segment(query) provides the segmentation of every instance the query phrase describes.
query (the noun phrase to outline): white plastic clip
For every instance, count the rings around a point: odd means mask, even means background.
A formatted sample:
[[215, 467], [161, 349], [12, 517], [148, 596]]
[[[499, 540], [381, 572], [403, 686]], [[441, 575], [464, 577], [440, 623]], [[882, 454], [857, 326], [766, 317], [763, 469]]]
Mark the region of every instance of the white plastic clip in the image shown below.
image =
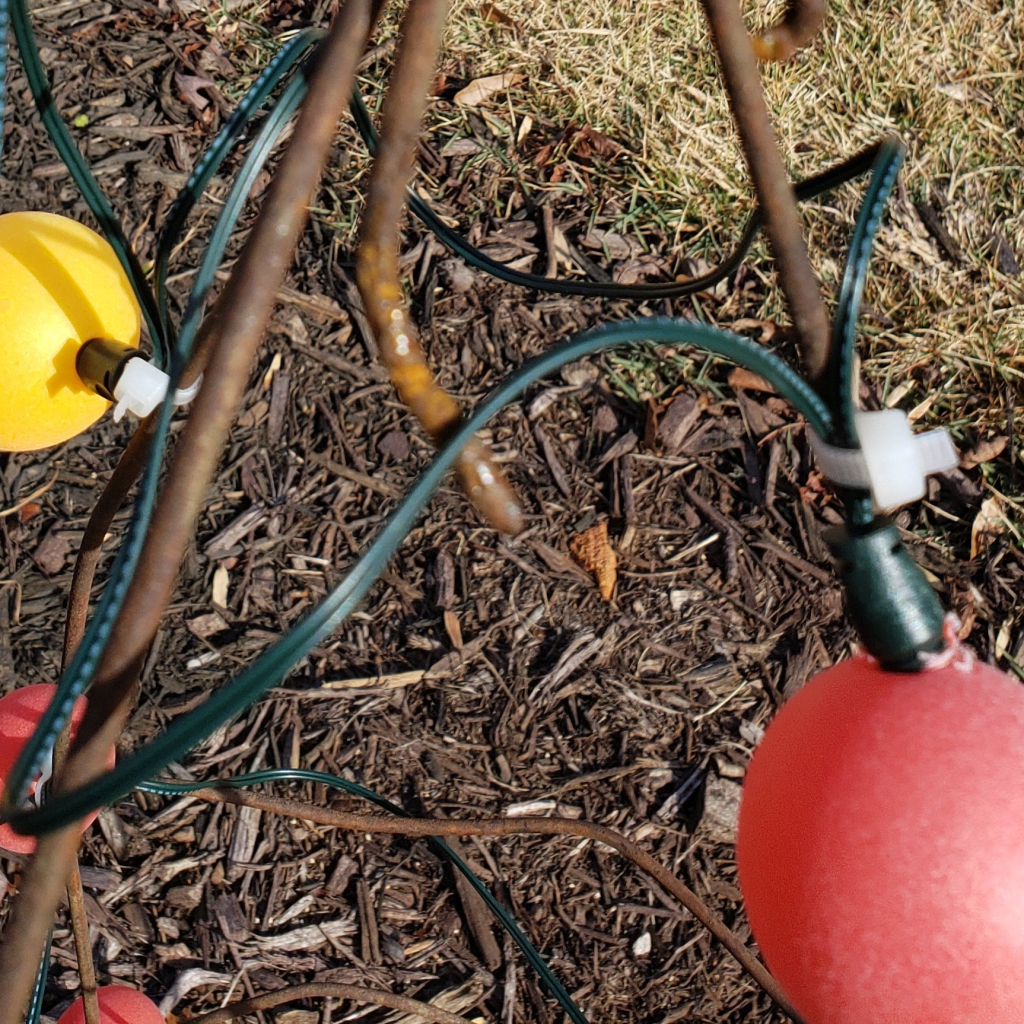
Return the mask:
[[[142, 357], [136, 357], [128, 360], [125, 364], [113, 392], [116, 403], [113, 414], [115, 421], [119, 421], [127, 410], [141, 419], [149, 415], [164, 400], [169, 384], [169, 375]], [[175, 406], [181, 406], [191, 401], [198, 392], [202, 379], [202, 374], [189, 388], [176, 390], [173, 401]]]
[[31, 798], [37, 807], [42, 807], [45, 786], [53, 775], [53, 765], [54, 749], [51, 745], [42, 764], [41, 773], [36, 782]]
[[935, 473], [955, 468], [959, 461], [959, 456], [946, 430], [941, 428], [918, 434], [913, 433], [906, 413], [896, 409], [856, 412], [854, 417], [859, 449], [846, 449], [827, 444], [810, 430], [811, 445], [823, 475], [837, 485], [871, 491], [876, 506], [883, 511], [921, 499], [926, 493], [926, 478]]

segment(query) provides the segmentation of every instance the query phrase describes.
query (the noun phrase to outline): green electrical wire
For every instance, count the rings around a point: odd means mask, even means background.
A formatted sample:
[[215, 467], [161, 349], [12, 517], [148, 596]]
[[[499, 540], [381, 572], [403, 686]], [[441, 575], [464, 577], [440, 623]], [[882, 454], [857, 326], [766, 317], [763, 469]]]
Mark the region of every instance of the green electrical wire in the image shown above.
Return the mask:
[[[451, 250], [476, 268], [513, 285], [551, 293], [612, 299], [630, 299], [677, 298], [694, 294], [712, 287], [738, 269], [764, 222], [764, 211], [759, 205], [748, 218], [736, 247], [718, 267], [698, 277], [682, 281], [657, 282], [628, 285], [608, 282], [576, 281], [545, 277], [517, 270], [488, 256], [459, 233], [448, 227], [425, 201], [411, 187], [407, 193], [407, 200], [412, 213]], [[805, 201], [832, 190], [868, 171], [875, 161], [880, 144], [874, 144], [837, 165], [803, 181], [792, 183], [797, 201]], [[361, 95], [356, 90], [350, 105], [359, 132], [371, 156], [376, 153], [378, 135]]]
[[[306, 82], [301, 75], [288, 85], [268, 116], [229, 193], [201, 265], [172, 355], [171, 380], [168, 399], [163, 403], [152, 448], [129, 527], [110, 574], [110, 580], [78, 652], [89, 642], [97, 653], [94, 661], [77, 664], [75, 658], [62, 678], [58, 691], [23, 751], [26, 761], [33, 757], [44, 758], [53, 747], [54, 738], [62, 730], [76, 698], [90, 682], [98, 658], [133, 575], [156, 494], [156, 485], [173, 407], [170, 400], [194, 338], [203, 307], [203, 301], [248, 194], [278, 137], [306, 92]], [[250, 120], [270, 90], [323, 33], [309, 30], [283, 49], [283, 56], [274, 67], [268, 66], [239, 106], [245, 108], [245, 117], [230, 119], [205, 157], [199, 163], [180, 197], [181, 221], [227, 154], [226, 138], [229, 134], [233, 143], [244, 123]], [[49, 967], [49, 941], [40, 962], [25, 1024], [39, 1024]], [[38, 766], [25, 769], [29, 780], [38, 774]], [[18, 780], [13, 772], [9, 786], [14, 790]], [[6, 11], [7, 0], [0, 1]]]
[[582, 333], [527, 362], [495, 389], [481, 404], [437, 456], [390, 517], [370, 547], [319, 606], [236, 677], [216, 691], [201, 706], [175, 720], [164, 733], [131, 754], [111, 772], [77, 790], [59, 795], [37, 810], [10, 810], [8, 819], [17, 831], [40, 835], [82, 818], [95, 808], [117, 800], [185, 754], [201, 740], [254, 702], [263, 692], [280, 681], [309, 652], [353, 612], [418, 519], [423, 507], [443, 480], [471, 436], [528, 387], [565, 364], [615, 346], [654, 342], [668, 345], [696, 347], [743, 366], [768, 379], [782, 396], [791, 402], [821, 436], [832, 436], [832, 415], [813, 389], [782, 359], [741, 336], [696, 323], [661, 317], [613, 324]]
[[58, 154], [67, 167], [107, 240], [114, 250], [139, 300], [154, 345], [156, 358], [162, 359], [166, 351], [166, 340], [153, 295], [149, 288], [143, 271], [123, 232], [121, 224], [82, 157], [54, 103], [47, 76], [43, 67], [24, 0], [4, 0], [5, 4], [9, 3], [11, 22], [30, 88], [45, 128]]
[[131, 518], [102, 595], [80, 644], [58, 683], [57, 692], [19, 756], [7, 782], [6, 792], [16, 804], [24, 800], [30, 785], [71, 714], [74, 703], [91, 682], [133, 576], [156, 498], [158, 479], [174, 407], [171, 400], [192, 345], [202, 312], [204, 299], [248, 193], [283, 128], [305, 94], [306, 84], [301, 72], [282, 93], [262, 127], [228, 195], [201, 264], [182, 325], [171, 354], [169, 394], [158, 411], [157, 426]]
[[[857, 325], [873, 245], [887, 202], [906, 153], [905, 145], [893, 135], [880, 141], [871, 170], [871, 177], [855, 222], [833, 324], [829, 360], [819, 391], [834, 413], [834, 435], [826, 440], [833, 445], [854, 448], [859, 446], [855, 425], [857, 381], [855, 377]], [[856, 528], [868, 527], [877, 517], [870, 492], [840, 488], [838, 493], [843, 502], [847, 521]]]
[[171, 254], [178, 243], [188, 215], [261, 106], [265, 103], [282, 79], [310, 49], [326, 35], [322, 29], [305, 29], [288, 41], [261, 72], [224, 125], [213, 142], [195, 167], [172, 205], [160, 238], [155, 265], [155, 282], [156, 300], [165, 329], [170, 332], [166, 283]]
[[4, 134], [2, 130], [5, 109], [6, 87], [6, 78], [8, 55], [8, 32], [10, 16], [9, 0], [0, 0], [0, 163], [2, 163], [4, 144]]
[[856, 448], [854, 377], [856, 346], [856, 330], [873, 243], [877, 234], [887, 202], [906, 153], [906, 147], [898, 138], [888, 137], [879, 143], [871, 170], [871, 177], [855, 223], [833, 323], [830, 358], [822, 391], [825, 399], [835, 412], [836, 443]]
[[[856, 227], [840, 296], [829, 388], [821, 398], [784, 362], [748, 340], [701, 325], [656, 318], [607, 326], [581, 335], [524, 365], [486, 400], [424, 474], [350, 573], [315, 611], [204, 704], [95, 783], [45, 804], [40, 810], [12, 812], [9, 820], [19, 830], [40, 834], [63, 825], [137, 787], [170, 795], [176, 784], [145, 781], [259, 697], [352, 612], [384, 568], [472, 433], [534, 382], [565, 363], [612, 346], [648, 342], [697, 346], [747, 367], [769, 379], [822, 437], [835, 438], [852, 422], [850, 381], [856, 322], [872, 241], [903, 154], [899, 142], [884, 140], [834, 168], [793, 186], [797, 199], [804, 200], [833, 188], [872, 167], [872, 178]], [[253, 182], [287, 120], [307, 90], [302, 72], [292, 80], [274, 105], [233, 186], [200, 267], [177, 337], [171, 340], [166, 282], [169, 259], [191, 209], [260, 106], [323, 33], [309, 29], [286, 44], [255, 82], [198, 165], [173, 206], [158, 249], [155, 299], [116, 219], [54, 107], [22, 0], [11, 0], [15, 33], [36, 102], [47, 130], [127, 272], [142, 304], [156, 349], [156, 362], [167, 362], [174, 387], [190, 351], [213, 277]], [[160, 410], [157, 433], [129, 528], [86, 636], [60, 685], [57, 696], [23, 753], [9, 783], [19, 802], [70, 711], [71, 703], [88, 686], [133, 575], [156, 495], [156, 485], [173, 407], [168, 400]], [[738, 246], [719, 268], [697, 279], [634, 286], [553, 280], [512, 270], [492, 260], [450, 228], [416, 194], [409, 194], [412, 211], [454, 251], [476, 267], [512, 283], [545, 291], [613, 298], [680, 297], [709, 287], [735, 271], [764, 221], [759, 207], [748, 219]], [[439, 849], [473, 884], [576, 1024], [585, 1020], [540, 956], [484, 886], [440, 839], [433, 839]], [[368, 790], [320, 772], [246, 775], [220, 784], [246, 785], [289, 778], [333, 784], [399, 814], [402, 810]], [[372, 123], [358, 92], [352, 101], [356, 121], [372, 153], [377, 142]], [[0, 79], [4, 60], [3, 21], [10, 0], [0, 0]], [[33, 1004], [37, 1020], [45, 979], [45, 962], [40, 969]], [[3, 110], [3, 88], [0, 80], [0, 117]]]
[[[168, 782], [156, 780], [140, 784], [139, 790], [164, 796], [181, 796], [205, 788], [242, 788], [281, 781], [318, 783], [359, 797], [399, 817], [409, 818], [413, 817], [402, 808], [364, 786], [327, 773], [300, 769], [270, 769], [227, 778], [190, 783]], [[484, 901], [501, 926], [517, 945], [548, 990], [575, 1024], [587, 1024], [586, 1018], [563, 985], [553, 973], [542, 955], [481, 880], [441, 837], [427, 837], [430, 844], [442, 858], [450, 862], [467, 880]]]

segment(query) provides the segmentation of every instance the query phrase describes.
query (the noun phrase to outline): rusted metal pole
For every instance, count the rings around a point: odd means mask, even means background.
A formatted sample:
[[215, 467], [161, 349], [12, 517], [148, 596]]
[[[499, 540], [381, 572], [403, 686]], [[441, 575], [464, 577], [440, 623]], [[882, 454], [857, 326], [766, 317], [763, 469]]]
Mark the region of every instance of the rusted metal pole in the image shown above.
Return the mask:
[[[366, 313], [374, 333], [380, 355], [403, 402], [413, 412], [436, 446], [443, 445], [463, 421], [457, 402], [435, 381], [404, 297], [398, 265], [399, 228], [429, 90], [448, 8], [447, 0], [412, 0], [403, 21], [402, 39], [384, 105], [378, 151], [370, 174], [357, 267], [357, 279]], [[524, 522], [518, 499], [487, 446], [475, 437], [463, 451], [455, 468], [464, 490], [487, 521], [503, 533], [518, 533]]]
[[793, 192], [773, 131], [764, 97], [752, 41], [745, 26], [738, 0], [703, 0], [717, 52], [724, 81], [757, 197], [764, 210], [767, 234], [778, 266], [779, 282], [788, 303], [807, 372], [813, 382], [819, 378], [827, 366], [830, 346], [829, 323], [818, 282], [810, 264]]
[[[370, 0], [346, 0], [325, 42], [291, 142], [282, 158], [262, 210], [218, 304], [219, 322], [205, 381], [182, 433], [146, 539], [139, 565], [95, 677], [87, 713], [67, 761], [53, 788], [57, 793], [82, 786], [103, 773], [108, 750], [116, 743], [133, 704], [139, 669], [176, 582], [178, 570], [246, 382], [258, 344], [307, 219], [310, 200], [350, 97], [356, 64], [362, 52], [378, 5]], [[0, 1001], [0, 1024], [19, 1024], [28, 1004], [38, 964], [56, 908], [74, 862], [80, 836], [77, 824], [40, 838], [35, 856], [28, 866], [0, 950], [0, 974], [5, 998]]]

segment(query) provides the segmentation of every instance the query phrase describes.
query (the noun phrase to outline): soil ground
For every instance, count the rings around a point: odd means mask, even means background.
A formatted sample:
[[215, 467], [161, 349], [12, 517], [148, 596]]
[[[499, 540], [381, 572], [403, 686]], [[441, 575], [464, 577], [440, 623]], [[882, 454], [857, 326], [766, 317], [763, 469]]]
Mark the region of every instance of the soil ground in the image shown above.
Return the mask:
[[[744, 765], [774, 709], [809, 677], [848, 652], [854, 639], [820, 534], [840, 513], [810, 462], [802, 421], [776, 397], [731, 379], [730, 367], [690, 352], [649, 349], [575, 364], [499, 416], [491, 434], [528, 506], [529, 528], [513, 541], [485, 530], [453, 486], [442, 489], [362, 608], [269, 696], [196, 749], [175, 776], [206, 779], [264, 767], [304, 766], [355, 779], [419, 814], [554, 813], [587, 817], [638, 839], [748, 940], [731, 848]], [[199, 1013], [235, 996], [307, 980], [353, 981], [433, 999], [473, 1018], [551, 1022], [560, 1016], [498, 932], [490, 944], [425, 843], [364, 836], [184, 800], [171, 803], [139, 794], [105, 811], [83, 844], [82, 865], [101, 981], [125, 981], [161, 999], [178, 984], [174, 1013]], [[368, 161], [347, 125], [271, 326], [174, 598], [143, 673], [143, 696], [122, 748], [143, 743], [278, 637], [342, 576], [432, 453], [374, 362], [351, 284], [354, 231]], [[869, 343], [862, 401], [913, 406], [919, 423], [951, 422], [967, 459], [897, 522], [979, 653], [1013, 672], [1023, 659], [1020, 454], [1013, 441], [1022, 383], [1019, 196], [969, 206], [943, 170], [922, 178], [919, 146], [885, 231], [865, 316]], [[622, 280], [691, 272], [722, 254], [739, 221], [735, 148], [722, 149], [729, 181], [715, 179], [716, 151], [704, 149], [691, 190], [709, 200], [660, 217], [644, 188], [652, 159], [626, 125], [570, 117], [528, 93], [460, 109], [451, 97], [488, 63], [482, 46], [501, 32], [483, 8], [459, 8], [421, 159], [423, 192], [493, 256], [544, 270], [552, 237], [543, 230], [544, 205], [568, 244], [554, 262], [563, 275], [596, 265]], [[33, 13], [57, 103], [146, 262], [170, 199], [275, 39], [328, 13], [287, 0], [251, 7], [73, 1], [40, 5]], [[593, 1021], [771, 1022], [784, 1019], [692, 918], [612, 852], [566, 838], [464, 842], [462, 854], [499, 894]], [[641, 312], [702, 316], [789, 351], [764, 246], [731, 280], [691, 300], [642, 306], [525, 293], [466, 269], [410, 222], [402, 258], [434, 368], [467, 408], [524, 359], [578, 329]], [[32, 501], [0, 521], [0, 690], [55, 678], [73, 558], [89, 513], [130, 433], [108, 419], [61, 449], [0, 457], [0, 508]], [[11, 69], [0, 207], [88, 215], [45, 138], [19, 67]], [[833, 282], [841, 267], [856, 191], [812, 205], [812, 255]], [[620, 562], [610, 603], [568, 556], [574, 534], [605, 520]], [[195, 213], [171, 283], [181, 301], [225, 191], [218, 183]], [[72, 940], [63, 918], [56, 932], [46, 1012], [57, 1017], [78, 986]], [[979, 323], [975, 348], [925, 335], [945, 295], [957, 331]], [[387, 45], [362, 69], [372, 107], [391, 57]], [[332, 1019], [330, 1006], [273, 1011], [286, 1024]], [[294, 797], [358, 807], [312, 786], [293, 786]], [[1002, 107], [1019, 161], [1024, 113]], [[868, 141], [857, 135], [842, 151], [815, 150], [816, 169]], [[236, 252], [270, 175], [261, 178], [231, 251]], [[18, 859], [6, 859], [0, 889], [16, 886]], [[210, 81], [189, 100], [186, 75]], [[381, 1013], [333, 1009], [333, 1021]], [[924, 223], [923, 202], [947, 236]], [[703, 228], [694, 211], [720, 213]]]

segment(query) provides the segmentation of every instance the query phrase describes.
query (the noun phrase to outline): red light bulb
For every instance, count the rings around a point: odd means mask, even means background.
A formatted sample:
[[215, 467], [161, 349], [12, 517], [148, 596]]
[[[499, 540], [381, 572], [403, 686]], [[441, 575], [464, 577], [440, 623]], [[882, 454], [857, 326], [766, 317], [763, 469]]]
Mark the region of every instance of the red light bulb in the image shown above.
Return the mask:
[[[97, 998], [99, 1003], [101, 1024], [165, 1024], [163, 1016], [156, 1005], [144, 994], [134, 989], [122, 986], [105, 986], [97, 989]], [[59, 1018], [58, 1024], [85, 1024], [84, 1000], [79, 996]]]
[[752, 758], [744, 785], [737, 844], [739, 877], [752, 929], [769, 967], [808, 1024], [1020, 1024], [1024, 1019], [1024, 687], [956, 645], [922, 673], [891, 673], [861, 654], [815, 677], [779, 711]]
[[[0, 789], [4, 786], [19, 755], [57, 690], [54, 684], [35, 684], [17, 688], [0, 699]], [[34, 837], [18, 834], [6, 823], [0, 825], [0, 849], [19, 854], [31, 854], [36, 844]], [[84, 716], [87, 704], [86, 698], [80, 697], [75, 704], [72, 715], [72, 737]], [[83, 822], [83, 833], [97, 817], [96, 811]], [[106, 765], [111, 769], [115, 762], [115, 752], [112, 747]], [[34, 782], [31, 791], [35, 790]]]

